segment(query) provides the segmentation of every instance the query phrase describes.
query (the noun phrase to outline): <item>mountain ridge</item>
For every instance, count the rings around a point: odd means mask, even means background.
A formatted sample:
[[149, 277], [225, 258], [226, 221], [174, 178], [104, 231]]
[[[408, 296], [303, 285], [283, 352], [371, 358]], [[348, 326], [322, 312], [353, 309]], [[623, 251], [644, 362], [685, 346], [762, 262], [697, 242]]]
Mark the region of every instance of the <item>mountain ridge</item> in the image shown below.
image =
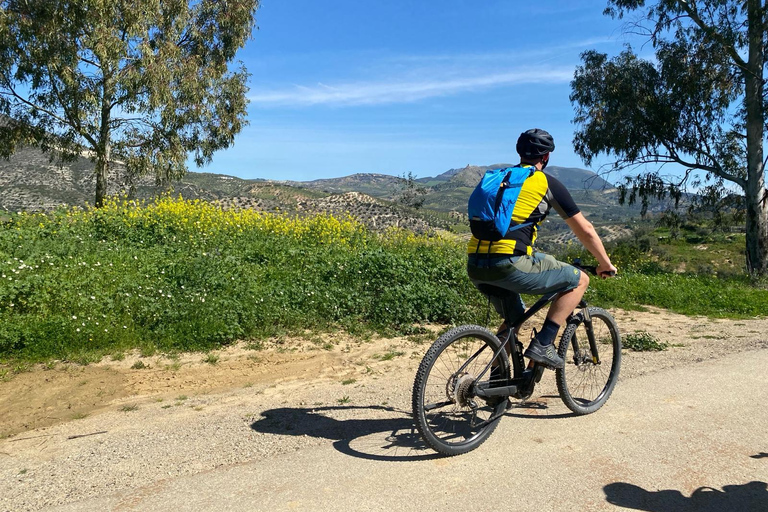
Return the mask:
[[[136, 199], [150, 199], [167, 192], [188, 199], [201, 199], [229, 208], [246, 208], [292, 215], [330, 214], [336, 216], [351, 215], [376, 230], [398, 227], [425, 233], [436, 229], [467, 234], [466, 207], [468, 198], [483, 173], [488, 169], [510, 166], [504, 163], [485, 166], [470, 165], [450, 169], [436, 176], [409, 180], [404, 178], [380, 173], [356, 173], [338, 178], [305, 181], [249, 179], [211, 172], [189, 172], [181, 180], [171, 184], [172, 189], [157, 185], [153, 177], [143, 177], [130, 186], [126, 183], [125, 168], [118, 162], [114, 162], [108, 178], [108, 195], [123, 195], [132, 190]], [[63, 164], [50, 160], [50, 155], [26, 146], [6, 160], [0, 160], [0, 211], [49, 211], [62, 206], [84, 206], [92, 204], [95, 190], [94, 163], [85, 157]], [[617, 205], [618, 191], [589, 170], [551, 166], [546, 171], [560, 180], [569, 188], [577, 203], [593, 222], [604, 224], [626, 224], [627, 219], [640, 209]], [[405, 197], [416, 188], [416, 197], [422, 204], [410, 203]], [[550, 229], [555, 233], [566, 227], [553, 222]]]

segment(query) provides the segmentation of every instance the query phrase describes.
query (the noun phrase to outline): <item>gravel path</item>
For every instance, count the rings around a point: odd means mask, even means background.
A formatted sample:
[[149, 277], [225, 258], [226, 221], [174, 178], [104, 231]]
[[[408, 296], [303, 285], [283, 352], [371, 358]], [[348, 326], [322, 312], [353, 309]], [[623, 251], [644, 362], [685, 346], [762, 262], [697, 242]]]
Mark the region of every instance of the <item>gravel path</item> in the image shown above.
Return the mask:
[[[337, 343], [335, 353], [310, 352], [292, 362], [283, 360], [273, 379], [266, 378], [225, 391], [171, 396], [146, 389], [141, 394], [122, 397], [101, 412], [48, 427], [24, 431], [0, 441], [0, 511], [38, 510], [149, 486], [159, 482], [256, 461], [268, 461], [300, 450], [330, 444], [377, 460], [432, 457], [410, 430], [410, 391], [416, 367], [428, 344], [406, 339], [395, 339], [356, 344]], [[692, 365], [740, 351], [768, 348], [768, 320], [728, 321], [692, 319], [659, 311], [640, 313], [617, 312], [617, 319], [625, 332], [632, 331], [635, 325], [679, 346], [657, 353], [625, 352], [620, 383], [665, 369]], [[547, 372], [526, 413], [537, 414], [536, 410], [554, 411], [556, 391], [552, 372]], [[365, 437], [383, 426], [400, 436], [413, 436], [412, 442], [382, 446], [379, 438], [367, 445]], [[384, 352], [398, 354], [390, 360], [379, 355]], [[227, 371], [227, 365], [205, 371]], [[271, 356], [267, 350], [261, 357], [267, 361]], [[25, 414], [22, 408], [13, 414]]]

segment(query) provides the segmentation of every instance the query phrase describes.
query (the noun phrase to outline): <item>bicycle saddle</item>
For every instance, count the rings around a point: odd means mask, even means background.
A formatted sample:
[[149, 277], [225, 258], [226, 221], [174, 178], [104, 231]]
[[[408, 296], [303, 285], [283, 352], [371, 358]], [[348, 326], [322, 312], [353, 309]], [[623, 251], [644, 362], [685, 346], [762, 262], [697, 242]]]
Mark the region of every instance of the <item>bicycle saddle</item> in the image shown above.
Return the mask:
[[510, 290], [500, 287], [494, 285], [486, 284], [481, 284], [476, 286], [480, 292], [487, 296], [496, 297], [507, 297], [511, 294]]

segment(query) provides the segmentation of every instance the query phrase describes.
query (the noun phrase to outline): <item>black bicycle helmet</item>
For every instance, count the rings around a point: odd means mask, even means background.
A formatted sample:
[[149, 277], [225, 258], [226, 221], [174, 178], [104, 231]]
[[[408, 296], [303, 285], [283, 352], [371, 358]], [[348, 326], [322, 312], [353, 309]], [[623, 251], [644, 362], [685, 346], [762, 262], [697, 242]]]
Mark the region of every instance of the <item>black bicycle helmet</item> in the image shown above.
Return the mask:
[[541, 129], [535, 128], [522, 133], [518, 139], [516, 146], [516, 150], [521, 157], [530, 158], [540, 157], [555, 150], [555, 146], [553, 138], [547, 131]]

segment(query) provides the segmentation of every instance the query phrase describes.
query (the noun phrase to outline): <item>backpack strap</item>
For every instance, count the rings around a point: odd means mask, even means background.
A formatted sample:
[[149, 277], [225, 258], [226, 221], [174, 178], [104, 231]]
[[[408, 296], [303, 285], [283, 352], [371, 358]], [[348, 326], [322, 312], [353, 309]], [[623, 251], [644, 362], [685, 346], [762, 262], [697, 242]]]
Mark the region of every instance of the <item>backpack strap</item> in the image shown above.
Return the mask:
[[[495, 207], [495, 211], [498, 211], [502, 200], [505, 188], [512, 186], [509, 182], [512, 172], [513, 171], [509, 171], [503, 180], [496, 198]], [[526, 227], [535, 224], [532, 222], [525, 222], [508, 228], [504, 236], [505, 239], [509, 233]], [[526, 179], [530, 178], [536, 171], [536, 167], [532, 167]], [[512, 167], [518, 167], [525, 168], [521, 163]], [[518, 186], [522, 187], [522, 183]]]
[[505, 189], [510, 186], [509, 180], [513, 171], [509, 171], [504, 178], [501, 183], [498, 190], [495, 201], [494, 208], [494, 213], [498, 212], [502, 201]]

